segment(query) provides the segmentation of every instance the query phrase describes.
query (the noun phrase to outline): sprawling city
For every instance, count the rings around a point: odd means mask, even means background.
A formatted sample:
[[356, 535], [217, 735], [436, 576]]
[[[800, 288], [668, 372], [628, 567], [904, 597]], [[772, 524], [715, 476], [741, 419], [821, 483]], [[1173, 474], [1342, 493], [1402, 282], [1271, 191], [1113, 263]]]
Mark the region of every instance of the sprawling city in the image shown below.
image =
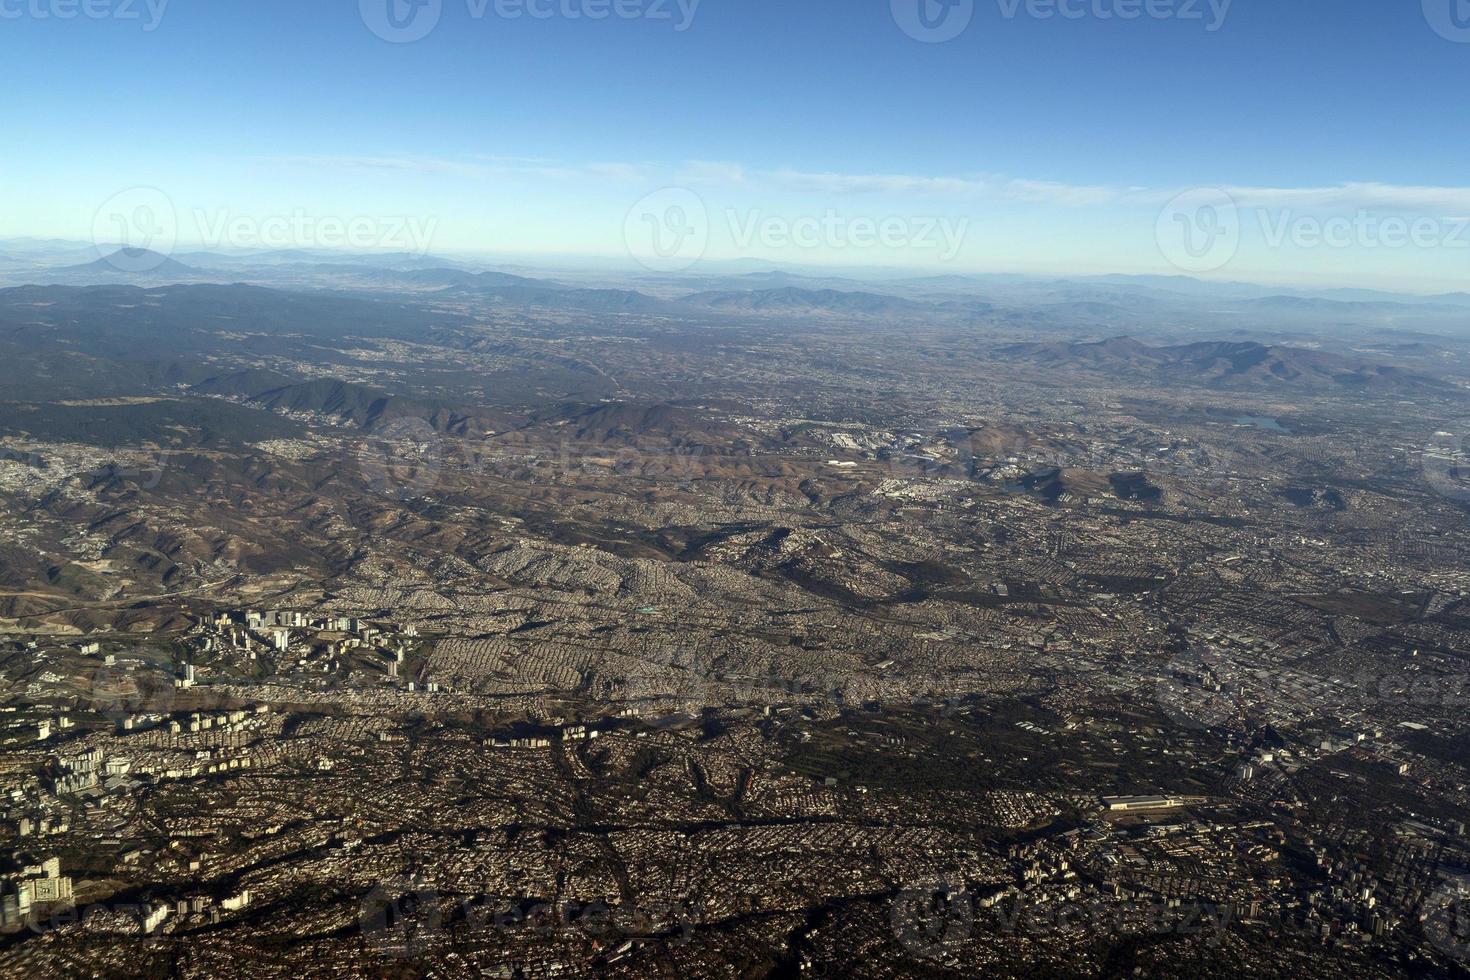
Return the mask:
[[[514, 259], [461, 244], [452, 208], [365, 224], [329, 203], [234, 220], [216, 237], [189, 232], [197, 178], [105, 182], [62, 205], [41, 176], [0, 226], [0, 970], [11, 977], [1000, 978], [1470, 978], [1470, 294], [1437, 277], [1470, 189], [1342, 183], [1329, 195], [1239, 185], [1164, 195], [965, 178], [952, 183], [690, 165], [676, 182], [636, 165], [430, 161], [417, 149], [395, 160], [270, 162], [284, 174], [326, 166], [355, 194], [392, 181], [521, 183], [612, 182], [618, 261], [527, 253]], [[1094, 269], [1009, 271], [1000, 253], [965, 263], [1012, 207], [1047, 207], [1138, 208], [1159, 271]], [[1215, 31], [1207, 24], [1083, 24], [983, 11], [951, 37], [954, 4], [897, 0], [859, 17], [907, 60], [1015, 30], [1037, 52], [1077, 31]], [[71, 20], [20, 15], [10, 39], [134, 49], [184, 43], [226, 15], [151, 7]], [[710, 4], [669, 5], [671, 22], [625, 4], [605, 26], [556, 12], [460, 30], [553, 31], [607, 60], [610, 30], [665, 51], [741, 16]], [[462, 9], [367, 0], [323, 27], [433, 73]], [[1301, 215], [1358, 194], [1378, 210], [1350, 249], [1312, 246]], [[1366, 6], [1437, 56], [1467, 57], [1449, 25]], [[833, 194], [838, 211], [728, 210], [720, 194]], [[873, 194], [957, 195], [942, 219], [877, 203]], [[1267, 14], [1239, 11], [1217, 33], [1249, 40]], [[1295, 224], [1289, 245], [1258, 240], [1257, 221]], [[904, 267], [905, 251], [933, 246], [949, 266]], [[91, 238], [33, 217], [81, 212]], [[1424, 289], [1396, 279], [1395, 263], [1423, 261]], [[46, 147], [16, 147], [0, 160], [41, 162]], [[1307, 263], [1271, 278], [1250, 262]], [[1341, 278], [1316, 282], [1307, 266], [1325, 261]]]

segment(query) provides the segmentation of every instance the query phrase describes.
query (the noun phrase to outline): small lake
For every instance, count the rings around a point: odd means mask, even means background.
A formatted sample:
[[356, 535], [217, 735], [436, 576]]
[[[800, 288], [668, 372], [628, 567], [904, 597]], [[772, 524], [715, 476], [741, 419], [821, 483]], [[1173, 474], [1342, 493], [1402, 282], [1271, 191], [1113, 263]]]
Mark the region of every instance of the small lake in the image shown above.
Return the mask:
[[1241, 425], [1247, 425], [1276, 432], [1289, 433], [1289, 429], [1281, 424], [1278, 419], [1267, 417], [1246, 415], [1237, 417], [1233, 419], [1234, 424]]
[[1271, 432], [1292, 432], [1280, 423], [1280, 419], [1273, 419], [1269, 416], [1237, 416], [1226, 411], [1218, 411], [1213, 408], [1205, 408], [1205, 414], [1213, 419], [1217, 419], [1237, 425], [1243, 425], [1254, 426], [1258, 429], [1265, 429]]

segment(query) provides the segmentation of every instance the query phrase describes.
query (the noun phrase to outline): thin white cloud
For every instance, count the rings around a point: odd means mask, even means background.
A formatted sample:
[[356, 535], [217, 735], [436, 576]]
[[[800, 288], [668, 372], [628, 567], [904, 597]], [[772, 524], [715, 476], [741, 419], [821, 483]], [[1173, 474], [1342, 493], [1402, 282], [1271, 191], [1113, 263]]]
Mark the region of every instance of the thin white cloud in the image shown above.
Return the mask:
[[760, 178], [791, 189], [823, 193], [886, 194], [922, 194], [928, 196], [971, 196], [988, 195], [992, 189], [992, 182], [985, 178], [943, 177], [894, 174], [848, 174], [829, 172], [805, 172], [786, 169], [759, 173]]
[[1115, 189], [1097, 186], [1071, 185], [1048, 181], [1011, 180], [1003, 182], [1003, 194], [1010, 199], [1036, 203], [1046, 203], [1076, 206], [1102, 205], [1116, 203], [1124, 197], [1123, 193]]
[[642, 179], [647, 176], [648, 168], [642, 165], [634, 164], [609, 162], [588, 164], [581, 170], [588, 175], [626, 181]]
[[[754, 178], [794, 190], [820, 193], [914, 195], [968, 199], [1013, 201], [1025, 203], [1074, 207], [1118, 205], [1131, 206], [1159, 206], [1191, 187], [1111, 186], [1016, 178], [1003, 175], [941, 176], [897, 174], [848, 174], [832, 172], [803, 172], [788, 169], [753, 173]], [[1241, 207], [1279, 210], [1364, 211], [1421, 214], [1465, 213], [1470, 210], [1470, 187], [1409, 186], [1372, 182], [1346, 182], [1333, 185], [1295, 188], [1240, 185], [1221, 186]]]
[[[513, 177], [531, 179], [635, 182], [639, 181], [710, 186], [765, 186], [796, 192], [832, 195], [887, 195], [981, 201], [985, 200], [1068, 207], [1129, 206], [1157, 207], [1193, 187], [1106, 186], [983, 174], [955, 176], [907, 174], [863, 174], [789, 169], [755, 170], [731, 161], [689, 161], [678, 167], [612, 161], [571, 164], [539, 157], [481, 156], [470, 161], [435, 158], [312, 155], [274, 158], [279, 162], [333, 169], [367, 169], [482, 179]], [[1206, 185], [1227, 192], [1241, 208], [1337, 212], [1357, 210], [1399, 214], [1431, 215], [1470, 214], [1470, 187], [1399, 185], [1376, 182], [1347, 182], [1313, 187], [1281, 187], [1242, 185]]]
[[525, 156], [495, 155], [483, 155], [476, 158], [498, 166], [519, 166], [523, 167], [552, 165], [559, 162], [554, 158]]
[[1470, 188], [1403, 185], [1394, 185], [1374, 182], [1348, 182], [1331, 186], [1308, 188], [1231, 187], [1224, 188], [1242, 207], [1260, 207], [1277, 209], [1328, 210], [1358, 209], [1362, 210], [1422, 213], [1470, 212]]
[[719, 161], [689, 161], [680, 170], [676, 178], [679, 183], [715, 183], [742, 184], [746, 182], [747, 174], [744, 166], [738, 163]]
[[[1050, 181], [1019, 179], [998, 175], [946, 176], [896, 174], [850, 174], [831, 172], [807, 172], [790, 169], [748, 172], [743, 168], [737, 168], [741, 181], [761, 182], [796, 191], [830, 194], [867, 194], [908, 195], [942, 198], [1006, 200], [1027, 203], [1085, 206], [1116, 203], [1126, 197], [1123, 190], [1097, 185], [1074, 185]], [[695, 173], [716, 180], [722, 176], [721, 168], [706, 166]], [[728, 164], [723, 168], [735, 168], [739, 166]]]
[[645, 165], [615, 162], [566, 165], [552, 159], [525, 157], [481, 156], [470, 161], [417, 157], [389, 157], [310, 155], [272, 158], [278, 162], [328, 169], [369, 169], [433, 175], [449, 175], [481, 179], [502, 176], [524, 176], [549, 179], [602, 179], [633, 180], [646, 178], [650, 169]]
[[334, 170], [352, 169], [357, 170], [363, 169], [382, 170], [410, 173], [441, 174], [468, 177], [482, 177], [488, 170], [483, 166], [467, 162], [428, 158], [310, 155], [272, 158], [278, 162]]

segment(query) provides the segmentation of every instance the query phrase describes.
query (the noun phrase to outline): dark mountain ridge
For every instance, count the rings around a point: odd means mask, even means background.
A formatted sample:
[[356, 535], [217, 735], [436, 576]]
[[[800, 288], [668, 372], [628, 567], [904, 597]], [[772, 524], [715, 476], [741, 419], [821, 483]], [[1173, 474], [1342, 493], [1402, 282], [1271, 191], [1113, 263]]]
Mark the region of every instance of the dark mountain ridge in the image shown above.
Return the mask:
[[1096, 342], [1013, 345], [1000, 349], [999, 356], [1045, 367], [1093, 369], [1117, 375], [1145, 374], [1173, 381], [1219, 385], [1274, 383], [1315, 387], [1368, 386], [1453, 389], [1446, 380], [1385, 363], [1306, 348], [1266, 345], [1255, 342], [1207, 341], [1155, 348], [1130, 337], [1116, 337]]

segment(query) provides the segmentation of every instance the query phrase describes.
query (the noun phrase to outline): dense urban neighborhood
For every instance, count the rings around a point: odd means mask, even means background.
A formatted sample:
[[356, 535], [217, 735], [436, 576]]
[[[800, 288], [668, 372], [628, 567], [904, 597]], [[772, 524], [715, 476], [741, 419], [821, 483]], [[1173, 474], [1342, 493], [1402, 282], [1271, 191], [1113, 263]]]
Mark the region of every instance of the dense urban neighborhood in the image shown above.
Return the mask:
[[[0, 344], [20, 369], [0, 413], [0, 960], [7, 975], [190, 976], [1463, 976], [1469, 968], [1470, 500], [1463, 450], [1470, 358], [1447, 340], [1393, 349], [1370, 321], [1325, 341], [1292, 311], [1273, 328], [1248, 328], [1218, 299], [1166, 298], [1231, 341], [1196, 341], [1139, 311], [1141, 340], [1118, 336], [1099, 307], [1059, 309], [997, 284], [907, 284], [881, 305], [845, 282], [685, 293], [674, 282], [513, 284], [465, 270], [289, 271], [232, 271], [248, 284], [47, 285], [0, 290]], [[272, 277], [326, 276], [317, 292], [276, 290]], [[1096, 286], [1119, 306], [1159, 290]]]

